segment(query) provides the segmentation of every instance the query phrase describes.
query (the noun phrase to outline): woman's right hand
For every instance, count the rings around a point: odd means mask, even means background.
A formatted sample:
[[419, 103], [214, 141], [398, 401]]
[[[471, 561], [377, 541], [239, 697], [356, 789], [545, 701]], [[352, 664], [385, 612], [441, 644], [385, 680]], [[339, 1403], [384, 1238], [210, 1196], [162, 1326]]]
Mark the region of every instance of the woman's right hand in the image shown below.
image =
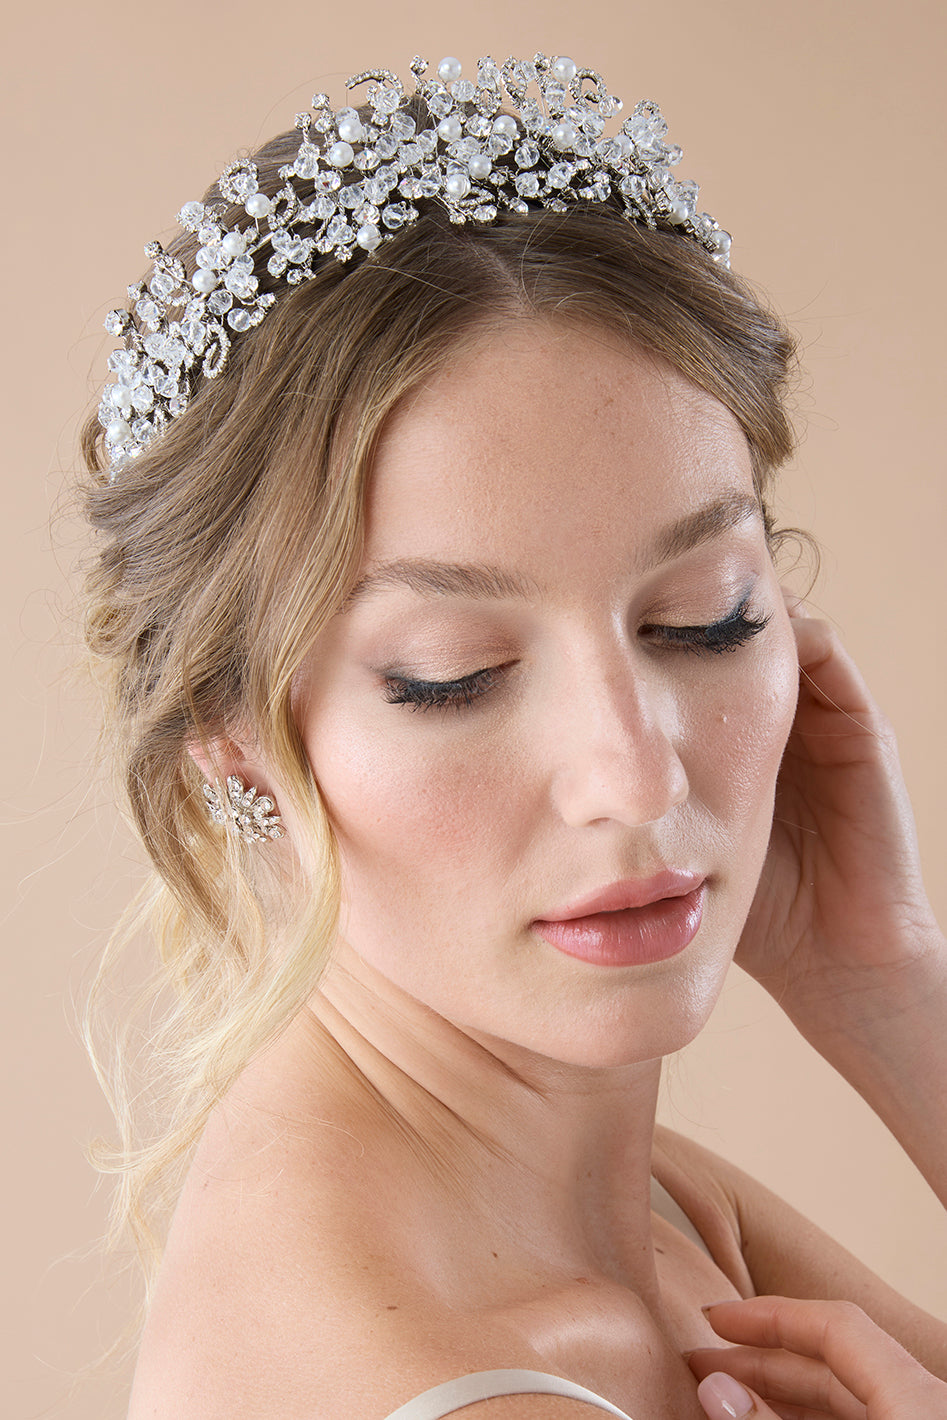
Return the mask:
[[855, 1304], [838, 1301], [809, 1301], [766, 1296], [743, 1301], [725, 1302], [704, 1309], [715, 1332], [735, 1346], [699, 1349], [688, 1354], [689, 1365], [700, 1381], [698, 1395], [704, 1412], [713, 1420], [732, 1420], [736, 1417], [788, 1420], [947, 1420], [947, 1384], [933, 1376]]

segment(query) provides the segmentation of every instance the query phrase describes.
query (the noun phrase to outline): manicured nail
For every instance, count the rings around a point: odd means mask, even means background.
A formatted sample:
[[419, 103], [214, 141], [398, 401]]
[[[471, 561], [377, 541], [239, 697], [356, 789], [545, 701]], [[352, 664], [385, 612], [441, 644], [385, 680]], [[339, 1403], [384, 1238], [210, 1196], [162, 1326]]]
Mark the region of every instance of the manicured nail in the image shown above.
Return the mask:
[[753, 1398], [745, 1388], [731, 1376], [725, 1373], [714, 1373], [702, 1380], [698, 1387], [698, 1396], [705, 1413], [713, 1420], [738, 1420], [753, 1413], [754, 1407]]

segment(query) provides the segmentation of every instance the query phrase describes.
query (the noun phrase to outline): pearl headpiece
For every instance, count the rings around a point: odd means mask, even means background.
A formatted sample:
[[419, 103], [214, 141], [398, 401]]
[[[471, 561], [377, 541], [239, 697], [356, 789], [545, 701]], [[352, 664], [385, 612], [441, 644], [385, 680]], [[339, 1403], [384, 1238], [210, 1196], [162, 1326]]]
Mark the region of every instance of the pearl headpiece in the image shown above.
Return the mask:
[[656, 104], [641, 101], [612, 136], [605, 136], [605, 122], [624, 107], [598, 74], [565, 58], [536, 55], [532, 61], [479, 59], [476, 80], [464, 79], [459, 60], [445, 57], [429, 79], [427, 62], [416, 56], [411, 65], [417, 99], [409, 112], [401, 80], [389, 70], [368, 70], [347, 80], [347, 90], [368, 83], [368, 117], [349, 106], [334, 111], [325, 93], [314, 96], [311, 113], [296, 116], [301, 141], [294, 162], [278, 170], [285, 185], [270, 197], [260, 190], [255, 163], [241, 159], [228, 167], [217, 184], [224, 199], [243, 208], [247, 221], [224, 227], [225, 204], [186, 203], [177, 216], [181, 226], [198, 237], [197, 266], [192, 273], [154, 241], [144, 249], [154, 268], [148, 278], [127, 288], [132, 308], [109, 311], [104, 326], [126, 344], [108, 358], [115, 382], [106, 387], [99, 413], [112, 463], [112, 475], [142, 453], [187, 406], [193, 371], [211, 379], [223, 371], [233, 337], [259, 324], [277, 297], [260, 291], [254, 264], [262, 252], [270, 276], [292, 285], [312, 277], [324, 255], [346, 262], [358, 251], [369, 254], [419, 216], [418, 200], [437, 199], [454, 222], [491, 223], [502, 210], [525, 213], [536, 205], [565, 213], [571, 203], [619, 198], [629, 220], [672, 229], [697, 241], [719, 264], [728, 265], [730, 238], [708, 214], [697, 212], [698, 186], [671, 177], [682, 150], [665, 142], [667, 126]]

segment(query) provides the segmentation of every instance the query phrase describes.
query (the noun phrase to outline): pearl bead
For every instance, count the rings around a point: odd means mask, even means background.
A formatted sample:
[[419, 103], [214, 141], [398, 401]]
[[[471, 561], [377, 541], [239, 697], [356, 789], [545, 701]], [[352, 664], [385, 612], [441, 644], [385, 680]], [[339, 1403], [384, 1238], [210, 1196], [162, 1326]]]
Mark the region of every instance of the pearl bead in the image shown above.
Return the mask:
[[114, 444], [124, 443], [131, 436], [131, 431], [130, 427], [126, 421], [122, 419], [117, 419], [110, 422], [106, 429], [106, 438], [109, 443]]
[[110, 388], [109, 395], [110, 402], [117, 408], [126, 413], [129, 412], [132, 406], [131, 397], [131, 391], [127, 387], [120, 385], [114, 385]]
[[488, 177], [492, 169], [492, 160], [488, 154], [475, 154], [469, 160], [467, 165], [470, 176], [477, 180], [483, 180]]
[[381, 241], [381, 236], [378, 226], [367, 222], [359, 228], [356, 237], [357, 244], [366, 251], [373, 251]]
[[571, 122], [564, 121], [555, 125], [551, 131], [550, 136], [553, 145], [561, 151], [567, 150], [574, 145], [577, 135], [575, 127]]
[[575, 63], [571, 58], [565, 57], [559, 57], [554, 62], [552, 66], [552, 71], [555, 77], [562, 83], [567, 84], [574, 80], [577, 74], [577, 67]]
[[249, 197], [245, 204], [245, 211], [252, 217], [258, 219], [268, 216], [272, 209], [271, 200], [262, 193], [257, 192]]
[[343, 168], [351, 165], [354, 159], [354, 150], [349, 142], [336, 142], [329, 149], [326, 155], [327, 160], [330, 165], [337, 168]]
[[453, 143], [459, 141], [463, 134], [463, 127], [460, 119], [452, 115], [439, 122], [437, 131], [440, 138], [446, 143]]
[[360, 142], [364, 137], [364, 129], [360, 120], [356, 117], [344, 119], [338, 126], [339, 138], [347, 143]]
[[201, 267], [194, 274], [191, 283], [195, 290], [202, 294], [208, 294], [214, 290], [218, 284], [218, 278], [214, 271], [206, 267]]
[[442, 59], [438, 65], [438, 75], [442, 82], [446, 84], [457, 80], [461, 77], [462, 71], [462, 66], [460, 61], [454, 57], [449, 56]]
[[512, 138], [517, 138], [519, 130], [516, 121], [511, 115], [501, 114], [494, 120], [493, 127], [493, 132]]
[[466, 196], [470, 189], [470, 182], [468, 176], [462, 172], [456, 172], [449, 175], [446, 179], [444, 185], [446, 193], [455, 200], [459, 200]]
[[224, 252], [231, 257], [237, 257], [243, 254], [246, 249], [246, 238], [241, 232], [230, 232], [223, 239], [221, 244]]

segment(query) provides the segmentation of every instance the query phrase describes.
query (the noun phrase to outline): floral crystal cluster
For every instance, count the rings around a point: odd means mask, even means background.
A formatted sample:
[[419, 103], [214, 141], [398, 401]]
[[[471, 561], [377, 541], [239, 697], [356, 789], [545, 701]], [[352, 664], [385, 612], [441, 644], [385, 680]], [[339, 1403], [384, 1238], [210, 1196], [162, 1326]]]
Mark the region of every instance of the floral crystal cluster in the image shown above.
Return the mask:
[[730, 238], [707, 213], [697, 213], [698, 185], [672, 178], [682, 150], [666, 142], [667, 127], [656, 104], [642, 101], [610, 137], [604, 125], [623, 108], [596, 72], [578, 67], [570, 58], [536, 55], [532, 61], [510, 59], [501, 67], [488, 57], [479, 60], [476, 81], [463, 78], [459, 60], [446, 57], [437, 67], [437, 77], [424, 78], [428, 63], [416, 56], [411, 65], [424, 122], [407, 110], [404, 86], [390, 70], [367, 71], [348, 79], [348, 90], [367, 83], [369, 117], [350, 106], [334, 111], [326, 94], [316, 94], [311, 112], [296, 117], [301, 142], [294, 162], [278, 171], [285, 185], [270, 197], [261, 190], [254, 162], [242, 159], [228, 166], [217, 186], [227, 202], [244, 208], [246, 223], [224, 227], [225, 205], [188, 201], [177, 216], [182, 227], [198, 236], [197, 266], [192, 273], [154, 241], [144, 251], [154, 266], [149, 277], [127, 289], [132, 308], [109, 311], [105, 329], [126, 343], [108, 359], [115, 382], [106, 387], [99, 412], [114, 475], [143, 452], [186, 407], [195, 375], [213, 378], [224, 368], [233, 336], [258, 325], [277, 297], [259, 290], [258, 262], [276, 279], [293, 285], [313, 276], [322, 257], [348, 261], [357, 251], [367, 255], [420, 215], [416, 202], [436, 198], [455, 222], [491, 223], [501, 210], [526, 212], [537, 206], [565, 212], [571, 203], [619, 198], [629, 219], [651, 226], [671, 227], [698, 242], [715, 261], [728, 265]]

